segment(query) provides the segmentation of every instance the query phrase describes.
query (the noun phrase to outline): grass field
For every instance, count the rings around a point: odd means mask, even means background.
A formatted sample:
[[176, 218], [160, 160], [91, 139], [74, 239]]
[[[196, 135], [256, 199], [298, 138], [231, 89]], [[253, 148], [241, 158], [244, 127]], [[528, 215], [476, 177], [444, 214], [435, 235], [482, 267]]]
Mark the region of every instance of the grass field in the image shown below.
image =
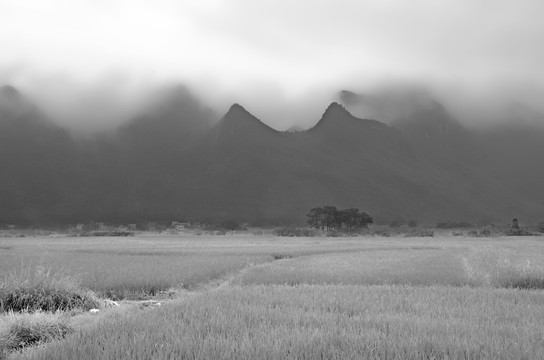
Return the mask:
[[75, 331], [62, 340], [10, 356], [22, 359], [359, 359], [542, 359], [544, 355], [544, 238], [474, 238], [446, 237], [424, 238], [295, 238], [223, 236], [219, 237], [170, 237], [100, 238], [46, 238], [0, 239], [0, 274], [35, 265], [80, 273], [82, 284], [102, 296], [129, 297], [153, 296], [163, 290], [181, 287], [190, 291], [162, 306], [143, 311], [117, 309], [107, 310], [90, 325], [78, 326], [83, 320], [71, 320]]

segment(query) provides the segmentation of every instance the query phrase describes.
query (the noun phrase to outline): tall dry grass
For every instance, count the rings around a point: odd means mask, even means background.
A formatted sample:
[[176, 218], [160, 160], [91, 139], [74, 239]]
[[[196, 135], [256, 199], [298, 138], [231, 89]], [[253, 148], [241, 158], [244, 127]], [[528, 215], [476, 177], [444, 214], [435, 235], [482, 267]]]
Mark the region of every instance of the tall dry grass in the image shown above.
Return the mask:
[[60, 271], [53, 271], [42, 266], [21, 266], [18, 270], [14, 270], [7, 273], [0, 277], [0, 312], [7, 312], [12, 311], [19, 312], [24, 311], [28, 312], [37, 311], [63, 311], [76, 308], [89, 309], [98, 306], [98, 301], [93, 293], [80, 287], [81, 282], [79, 276]]
[[37, 312], [32, 314], [28, 313], [21, 314], [9, 313], [2, 318], [2, 325], [0, 328], [0, 354], [0, 358], [5, 357], [12, 352], [22, 350], [29, 347], [43, 344], [51, 341], [60, 339], [73, 332], [73, 328], [70, 325], [66, 316], [59, 312], [53, 313]]

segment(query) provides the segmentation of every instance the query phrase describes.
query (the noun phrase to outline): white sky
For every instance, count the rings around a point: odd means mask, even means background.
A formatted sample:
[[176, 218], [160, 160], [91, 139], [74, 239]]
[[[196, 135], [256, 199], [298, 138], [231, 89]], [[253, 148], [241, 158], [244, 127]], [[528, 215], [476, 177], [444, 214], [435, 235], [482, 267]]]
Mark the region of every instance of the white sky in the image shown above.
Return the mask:
[[[258, 116], [266, 118], [289, 117], [286, 111], [273, 110], [278, 107], [289, 108], [291, 115], [304, 113], [310, 98], [327, 98], [327, 94], [343, 88], [359, 89], [381, 81], [417, 81], [476, 92], [492, 92], [499, 88], [514, 95], [522, 91], [525, 100], [533, 104], [540, 103], [544, 87], [544, 0], [320, 0], [151, 0], [0, 0], [0, 82], [9, 82], [29, 88], [48, 88], [53, 83], [58, 87], [106, 85], [124, 93], [145, 83], [180, 82], [191, 85], [200, 95], [223, 105], [232, 100], [239, 101]], [[327, 103], [316, 107], [311, 116], [321, 114]]]

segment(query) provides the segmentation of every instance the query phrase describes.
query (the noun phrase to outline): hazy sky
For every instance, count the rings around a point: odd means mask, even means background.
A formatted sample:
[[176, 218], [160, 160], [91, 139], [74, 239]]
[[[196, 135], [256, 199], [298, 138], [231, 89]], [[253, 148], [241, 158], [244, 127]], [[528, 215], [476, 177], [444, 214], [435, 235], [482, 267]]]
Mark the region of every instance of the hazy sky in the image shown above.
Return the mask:
[[[0, 0], [0, 82], [9, 82], [28, 90], [47, 94], [51, 103], [66, 101], [74, 96], [100, 98], [93, 100], [128, 104], [141, 88], [155, 84], [181, 82], [187, 84], [221, 111], [232, 101], [240, 102], [265, 121], [284, 127], [296, 117], [306, 118], [319, 117], [327, 104], [318, 104], [342, 88], [358, 90], [373, 86], [383, 81], [420, 82], [442, 89], [442, 93], [456, 93], [526, 102], [539, 109], [544, 90], [544, 20], [544, 1], [540, 0], [290, 0], [151, 0]], [[48, 91], [54, 85], [55, 92]]]

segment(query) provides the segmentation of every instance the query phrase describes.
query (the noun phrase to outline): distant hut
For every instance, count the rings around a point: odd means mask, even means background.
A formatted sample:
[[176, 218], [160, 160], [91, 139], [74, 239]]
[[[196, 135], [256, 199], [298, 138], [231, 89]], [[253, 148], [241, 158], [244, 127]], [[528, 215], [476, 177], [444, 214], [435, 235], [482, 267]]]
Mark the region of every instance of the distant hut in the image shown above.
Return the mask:
[[512, 225], [511, 229], [514, 230], [519, 231], [520, 229], [518, 221], [517, 217], [516, 219], [515, 217], [512, 221]]

